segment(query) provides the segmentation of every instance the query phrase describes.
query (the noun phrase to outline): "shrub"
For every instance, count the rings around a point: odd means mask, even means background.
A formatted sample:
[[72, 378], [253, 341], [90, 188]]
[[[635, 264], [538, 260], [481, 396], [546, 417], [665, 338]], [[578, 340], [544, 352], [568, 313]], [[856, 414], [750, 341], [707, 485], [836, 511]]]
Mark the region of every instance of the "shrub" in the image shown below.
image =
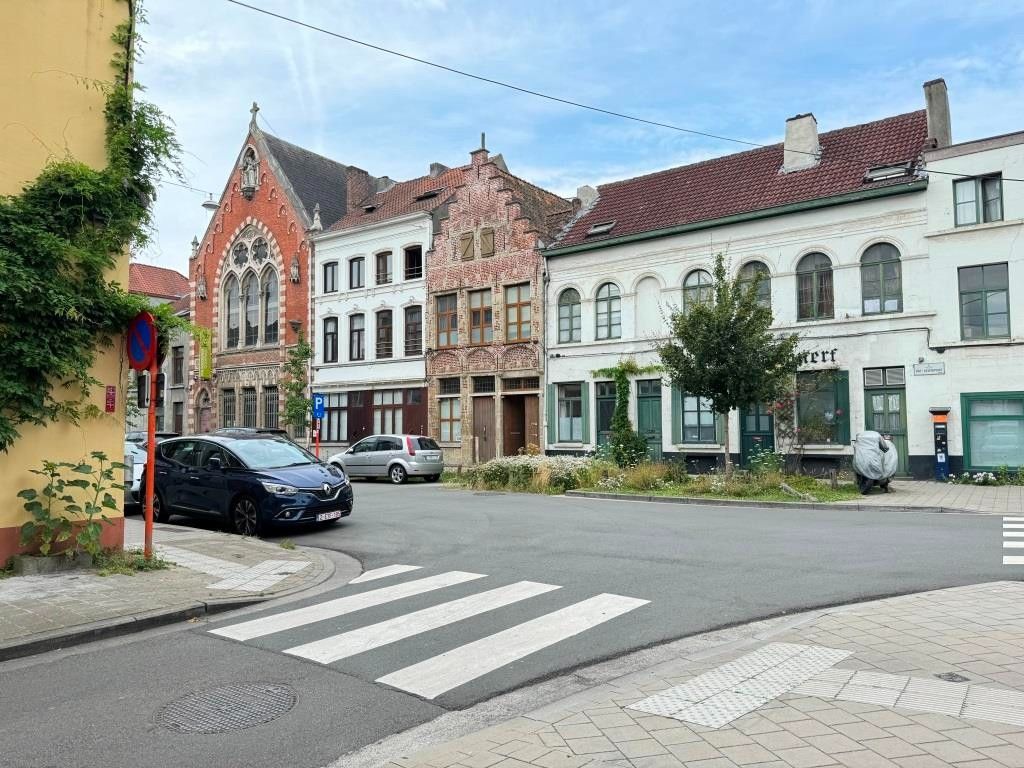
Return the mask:
[[638, 490], [655, 490], [666, 486], [667, 465], [647, 462], [632, 467], [625, 470], [623, 484], [627, 488]]
[[497, 458], [469, 469], [465, 474], [467, 485], [480, 489], [530, 491], [542, 493], [559, 492], [595, 485], [615, 469], [613, 464], [591, 457], [519, 455]]
[[781, 472], [784, 467], [785, 457], [777, 453], [773, 450], [758, 447], [751, 452], [749, 463], [751, 471], [756, 474], [777, 473]]

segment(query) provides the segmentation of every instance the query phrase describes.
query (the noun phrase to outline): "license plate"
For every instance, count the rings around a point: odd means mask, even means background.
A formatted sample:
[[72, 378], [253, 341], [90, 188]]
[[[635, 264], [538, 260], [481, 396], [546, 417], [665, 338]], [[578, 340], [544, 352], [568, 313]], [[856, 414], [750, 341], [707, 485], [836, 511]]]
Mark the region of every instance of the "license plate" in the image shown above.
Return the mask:
[[341, 510], [335, 510], [331, 511], [317, 514], [316, 518], [317, 522], [321, 522], [340, 518], [342, 514]]

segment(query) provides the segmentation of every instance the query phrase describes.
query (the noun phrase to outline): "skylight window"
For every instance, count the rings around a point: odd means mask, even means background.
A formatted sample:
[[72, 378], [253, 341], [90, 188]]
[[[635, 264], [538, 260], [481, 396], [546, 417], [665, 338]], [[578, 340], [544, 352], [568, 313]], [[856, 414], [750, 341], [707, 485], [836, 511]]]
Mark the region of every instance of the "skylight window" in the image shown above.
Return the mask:
[[615, 220], [603, 222], [592, 225], [589, 229], [586, 234], [587, 237], [598, 235], [606, 234], [610, 232], [616, 224]]
[[885, 165], [872, 167], [867, 170], [864, 177], [864, 182], [874, 182], [907, 176], [910, 172], [910, 168], [908, 163], [896, 165]]
[[443, 186], [438, 188], [430, 189], [414, 197], [414, 201], [420, 201], [429, 199], [437, 196], [441, 192], [444, 190]]
[[377, 206], [374, 204], [364, 205], [363, 208], [364, 214], [369, 214], [376, 210]]

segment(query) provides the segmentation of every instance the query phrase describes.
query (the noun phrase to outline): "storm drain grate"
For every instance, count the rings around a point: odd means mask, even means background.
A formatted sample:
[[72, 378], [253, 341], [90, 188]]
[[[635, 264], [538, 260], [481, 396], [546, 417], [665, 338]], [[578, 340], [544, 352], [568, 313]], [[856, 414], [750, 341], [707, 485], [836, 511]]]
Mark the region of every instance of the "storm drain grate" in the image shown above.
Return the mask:
[[947, 673], [936, 674], [935, 677], [941, 680], [949, 682], [958, 683], [968, 682], [971, 679], [955, 672], [945, 672]]
[[158, 724], [171, 730], [183, 733], [220, 733], [248, 728], [274, 720], [292, 709], [296, 702], [295, 692], [290, 686], [270, 683], [239, 683], [209, 689], [190, 694], [168, 704], [159, 711], [156, 718]]

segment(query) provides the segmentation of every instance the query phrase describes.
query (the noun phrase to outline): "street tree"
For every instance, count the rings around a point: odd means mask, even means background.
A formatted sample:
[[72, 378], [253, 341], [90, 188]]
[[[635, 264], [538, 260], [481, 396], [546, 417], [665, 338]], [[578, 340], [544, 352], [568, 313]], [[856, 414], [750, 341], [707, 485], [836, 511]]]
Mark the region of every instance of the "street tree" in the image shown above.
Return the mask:
[[796, 351], [798, 334], [778, 335], [770, 331], [773, 318], [770, 308], [759, 304], [756, 292], [761, 275], [748, 282], [728, 275], [722, 253], [715, 258], [712, 292], [709, 298], [670, 312], [670, 338], [657, 346], [662, 365], [672, 385], [688, 395], [708, 400], [724, 423], [724, 466], [727, 474], [733, 470], [729, 450], [728, 414], [732, 410], [760, 402], [775, 400], [787, 387], [795, 376], [799, 361]]
[[293, 429], [293, 433], [304, 428], [308, 421], [312, 402], [308, 394], [308, 366], [312, 351], [310, 345], [300, 329], [296, 345], [288, 351], [288, 357], [282, 368], [284, 374], [283, 387], [285, 392], [284, 407], [284, 422]]

